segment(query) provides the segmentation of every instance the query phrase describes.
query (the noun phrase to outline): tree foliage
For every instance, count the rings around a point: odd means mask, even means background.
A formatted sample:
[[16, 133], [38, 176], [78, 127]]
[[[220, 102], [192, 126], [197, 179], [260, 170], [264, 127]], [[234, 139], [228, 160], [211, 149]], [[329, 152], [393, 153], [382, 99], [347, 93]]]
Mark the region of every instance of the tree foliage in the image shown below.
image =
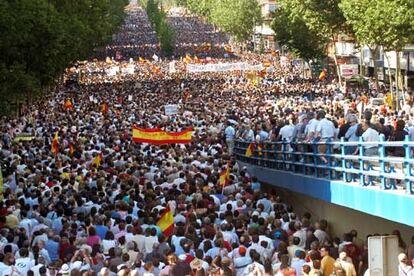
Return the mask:
[[2, 54], [0, 58], [0, 100], [2, 104], [10, 104], [11, 99], [24, 99], [50, 84], [72, 62], [89, 57], [95, 48], [106, 43], [115, 29], [122, 22], [124, 14], [123, 7], [127, 4], [127, 0], [79, 0], [75, 1], [65, 0], [5, 0], [0, 2], [0, 50]]
[[152, 26], [154, 28], [160, 43], [161, 49], [166, 56], [170, 56], [173, 54], [175, 47], [175, 32], [173, 28], [168, 25], [167, 20], [166, 13], [160, 9], [159, 9], [157, 0], [147, 0], [145, 4], [146, 11]]
[[184, 5], [192, 12], [198, 15], [206, 17], [210, 22], [214, 24], [222, 30], [230, 34], [238, 41], [243, 41], [251, 38], [255, 26], [260, 25], [262, 20], [261, 13], [257, 0], [182, 0], [178, 2]]
[[325, 47], [328, 41], [326, 37], [320, 35], [309, 28], [304, 22], [303, 18], [294, 16], [289, 9], [289, 6], [278, 8], [275, 14], [275, 18], [272, 23], [272, 27], [275, 32], [278, 42], [297, 56], [307, 61], [317, 58], [323, 57], [325, 52]]
[[388, 50], [401, 50], [407, 44], [413, 42], [414, 32], [414, 2], [410, 0], [342, 0], [340, 6], [348, 23], [352, 28], [356, 38], [360, 44], [369, 46], [372, 49], [378, 46], [383, 46]]

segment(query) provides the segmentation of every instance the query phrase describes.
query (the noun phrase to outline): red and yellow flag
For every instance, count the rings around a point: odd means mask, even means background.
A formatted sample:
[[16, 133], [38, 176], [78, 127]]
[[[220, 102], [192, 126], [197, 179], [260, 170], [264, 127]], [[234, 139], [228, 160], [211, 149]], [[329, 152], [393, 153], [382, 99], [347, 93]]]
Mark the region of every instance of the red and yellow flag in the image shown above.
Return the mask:
[[258, 155], [261, 156], [264, 154], [262, 152], [263, 146], [259, 144], [257, 148], [258, 150]]
[[319, 76], [319, 80], [321, 81], [325, 80], [326, 76], [326, 71], [327, 70], [323, 69], [320, 74]]
[[219, 180], [219, 184], [224, 187], [225, 186], [227, 186], [230, 182], [230, 162], [228, 162], [225, 170], [223, 170], [220, 174]]
[[190, 143], [192, 138], [193, 131], [192, 127], [187, 129], [179, 132], [168, 132], [163, 130], [159, 128], [143, 129], [144, 128], [133, 127], [132, 133], [133, 135], [133, 141], [139, 143], [145, 143], [157, 145], [170, 144], [183, 144]]
[[57, 155], [59, 151], [58, 133], [59, 132], [55, 132], [55, 133], [54, 137], [52, 141], [51, 150], [54, 155]]
[[109, 107], [107, 103], [103, 103], [101, 106], [101, 111], [103, 115], [106, 115], [108, 113], [109, 109]]
[[145, 63], [146, 61], [144, 58], [140, 57], [139, 58], [139, 62], [141, 63]]
[[160, 219], [158, 220], [156, 224], [161, 230], [164, 236], [168, 237], [172, 235], [174, 228], [174, 219], [173, 214], [169, 207], [169, 205], [163, 212], [161, 215]]
[[187, 63], [187, 64], [192, 62], [192, 60], [191, 56], [187, 55], [186, 55], [184, 59], [184, 62]]
[[90, 166], [96, 165], [96, 167], [99, 167], [101, 165], [103, 158], [102, 153], [99, 153], [93, 160], [90, 165], [92, 165]]
[[71, 100], [70, 99], [66, 99], [65, 104], [64, 102], [64, 106], [66, 110], [70, 110], [73, 109], [73, 105]]
[[245, 155], [247, 157], [251, 157], [253, 155], [254, 149], [254, 143], [250, 143], [246, 150]]
[[73, 145], [71, 142], [69, 145], [69, 152], [70, 156], [73, 156], [75, 150]]

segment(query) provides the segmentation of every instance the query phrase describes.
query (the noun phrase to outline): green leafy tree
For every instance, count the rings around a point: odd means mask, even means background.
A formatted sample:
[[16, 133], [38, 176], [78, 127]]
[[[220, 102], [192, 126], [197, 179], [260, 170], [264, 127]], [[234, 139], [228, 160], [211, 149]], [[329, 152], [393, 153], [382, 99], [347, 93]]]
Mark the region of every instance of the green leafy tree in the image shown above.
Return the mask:
[[261, 24], [262, 20], [260, 8], [256, 0], [215, 0], [214, 4], [213, 4], [210, 16], [210, 20], [224, 31], [232, 35], [236, 40], [240, 42], [251, 38], [254, 30], [254, 27]]
[[324, 56], [328, 39], [324, 36], [320, 36], [315, 32], [308, 28], [303, 19], [300, 17], [293, 16], [288, 6], [283, 6], [276, 11], [274, 19], [272, 23], [272, 28], [275, 32], [276, 38], [280, 45], [286, 46], [289, 51], [308, 62], [309, 60], [320, 58]]
[[0, 113], [7, 109], [2, 106], [18, 105], [22, 101], [35, 98], [44, 88], [53, 83], [58, 76], [62, 74], [66, 67], [75, 61], [90, 57], [94, 49], [105, 44], [110, 39], [113, 32], [121, 23], [124, 17], [124, 7], [128, 0], [79, 0], [75, 1], [67, 0], [5, 0], [0, 2], [0, 49], [2, 53], [0, 57]]
[[173, 28], [167, 24], [167, 17], [164, 11], [160, 10], [158, 6], [158, 2], [155, 0], [148, 0], [145, 5], [147, 14], [152, 25], [157, 35], [158, 41], [159, 39], [161, 49], [166, 56], [170, 56], [173, 54], [175, 47], [175, 32]]
[[[325, 37], [325, 40], [336, 41], [337, 35], [343, 33], [349, 33], [351, 30], [348, 25], [342, 11], [339, 6], [341, 0], [281, 0], [279, 3], [286, 7], [289, 6], [292, 13], [291, 17], [296, 18], [300, 17], [309, 29], [320, 38]], [[333, 47], [334, 51], [334, 58], [336, 66], [337, 74], [341, 81], [341, 77], [339, 71], [339, 66], [338, 66], [335, 47]]]
[[[402, 50], [404, 46], [413, 41], [414, 33], [414, 2], [410, 0], [342, 0], [340, 6], [347, 21], [352, 28], [359, 45], [365, 45], [371, 50], [371, 56], [375, 59], [380, 47], [383, 46], [385, 50], [398, 52]], [[377, 66], [374, 66], [374, 72], [377, 80]]]

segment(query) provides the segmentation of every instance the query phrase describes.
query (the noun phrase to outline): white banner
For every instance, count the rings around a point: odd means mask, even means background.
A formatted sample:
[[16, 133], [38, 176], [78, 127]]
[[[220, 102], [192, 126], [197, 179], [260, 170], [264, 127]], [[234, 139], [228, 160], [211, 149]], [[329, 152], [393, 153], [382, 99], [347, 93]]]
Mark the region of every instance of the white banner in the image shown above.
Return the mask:
[[174, 115], [178, 113], [178, 105], [174, 104], [169, 104], [171, 105], [165, 105], [164, 107], [165, 111], [165, 115], [169, 116]]
[[187, 71], [191, 73], [212, 72], [218, 72], [233, 71], [237, 70], [244, 71], [260, 71], [264, 69], [263, 64], [253, 65], [246, 63], [219, 63], [217, 64], [206, 64], [202, 65], [198, 64], [187, 64], [186, 69]]
[[110, 67], [107, 71], [107, 75], [110, 76], [115, 76], [119, 70], [119, 66], [114, 66]]
[[346, 78], [350, 78], [355, 75], [358, 75], [358, 64], [341, 64], [340, 67], [340, 69], [342, 77]]

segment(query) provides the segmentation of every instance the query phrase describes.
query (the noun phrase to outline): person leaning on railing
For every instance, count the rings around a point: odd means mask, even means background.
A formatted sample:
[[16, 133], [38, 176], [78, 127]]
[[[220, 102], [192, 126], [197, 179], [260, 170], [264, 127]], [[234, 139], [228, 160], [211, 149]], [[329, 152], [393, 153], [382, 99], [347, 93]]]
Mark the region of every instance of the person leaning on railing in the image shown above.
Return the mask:
[[[321, 142], [326, 142], [334, 138], [335, 138], [336, 130], [334, 123], [330, 120], [328, 120], [325, 116], [325, 111], [321, 110], [317, 112], [317, 119], [319, 119], [319, 122], [316, 128], [316, 137], [320, 139], [318, 140]], [[323, 144], [318, 146], [318, 152], [322, 154], [325, 154], [327, 149], [327, 144]], [[328, 161], [326, 157], [322, 156], [321, 155], [321, 160], [325, 163], [329, 162]]]
[[[359, 139], [357, 135], [358, 124], [358, 120], [356, 115], [355, 114], [351, 114], [347, 116], [347, 122], [348, 122], [350, 126], [344, 136], [345, 140], [348, 142], [357, 142]], [[349, 146], [345, 147], [345, 152], [347, 155], [352, 154], [356, 151], [357, 147], [355, 146]]]
[[[389, 141], [403, 141], [405, 140], [405, 136], [409, 134], [408, 133], [405, 129], [405, 122], [402, 120], [398, 120], [396, 124], [396, 129], [392, 131], [391, 135], [390, 136]], [[405, 155], [405, 151], [404, 147], [400, 146], [395, 146], [397, 147], [388, 147], [388, 154], [392, 156], [399, 157], [404, 157]]]
[[[379, 142], [379, 132], [372, 128], [371, 124], [366, 121], [365, 121], [361, 123], [361, 125], [362, 135], [361, 135], [363, 142]], [[364, 145], [364, 156], [374, 156], [378, 155], [378, 145], [372, 144], [368, 144], [370, 145]], [[359, 153], [359, 149], [357, 148], [354, 153], [355, 154]]]

